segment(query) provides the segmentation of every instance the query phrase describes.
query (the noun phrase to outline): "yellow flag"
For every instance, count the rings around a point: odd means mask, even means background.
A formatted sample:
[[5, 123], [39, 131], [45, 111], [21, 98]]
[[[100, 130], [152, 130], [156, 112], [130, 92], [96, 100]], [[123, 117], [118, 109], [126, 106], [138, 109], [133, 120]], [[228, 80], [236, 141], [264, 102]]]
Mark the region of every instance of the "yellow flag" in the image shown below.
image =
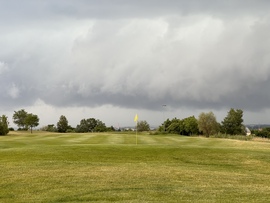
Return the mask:
[[134, 122], [137, 122], [138, 120], [138, 115], [136, 113], [134, 120]]

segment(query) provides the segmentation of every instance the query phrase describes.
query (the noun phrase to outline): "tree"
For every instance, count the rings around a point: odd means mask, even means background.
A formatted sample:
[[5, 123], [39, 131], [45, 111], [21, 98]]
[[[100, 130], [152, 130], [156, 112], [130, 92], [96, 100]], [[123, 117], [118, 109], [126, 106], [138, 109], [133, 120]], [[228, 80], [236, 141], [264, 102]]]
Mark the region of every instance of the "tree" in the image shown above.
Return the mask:
[[191, 135], [198, 134], [199, 132], [197, 119], [193, 116], [190, 116], [190, 117], [183, 119], [184, 130], [185, 130], [186, 135]]
[[80, 132], [94, 132], [95, 128], [97, 124], [97, 120], [94, 118], [89, 118], [87, 119], [82, 119], [80, 123], [81, 124], [77, 126], [77, 130], [75, 131]]
[[80, 122], [79, 126], [78, 124], [75, 130], [76, 132], [81, 133], [88, 132], [89, 127], [87, 123], [87, 120], [86, 119], [82, 119]]
[[171, 120], [167, 119], [158, 129], [161, 133], [165, 128], [167, 133], [175, 133], [183, 135], [189, 135], [198, 134], [199, 132], [197, 120], [194, 116], [190, 116], [181, 120], [182, 119], [179, 119], [175, 118]]
[[28, 113], [23, 109], [22, 109], [18, 111], [14, 111], [13, 117], [13, 121], [17, 126], [23, 130], [28, 130], [26, 122], [26, 118]]
[[75, 131], [80, 133], [89, 132], [103, 132], [107, 131], [107, 128], [105, 124], [101, 121], [97, 119], [93, 118], [89, 118], [87, 119], [83, 119], [81, 120], [79, 126], [78, 124], [75, 130]]
[[3, 115], [0, 117], [0, 135], [7, 135], [9, 131], [8, 124], [7, 116]]
[[170, 126], [172, 121], [170, 119], [166, 119], [168, 120], [165, 120], [161, 126], [160, 125], [158, 131], [163, 132], [167, 131], [168, 127]]
[[184, 134], [184, 129], [183, 120], [175, 118], [171, 120], [171, 124], [166, 128], [168, 129], [166, 129], [168, 133], [183, 134]]
[[65, 116], [61, 115], [59, 121], [57, 123], [57, 128], [58, 132], [62, 132], [63, 133], [67, 131], [68, 127], [68, 121]]
[[97, 127], [97, 123], [98, 121], [94, 118], [88, 118], [87, 120], [88, 128], [88, 132], [94, 132], [95, 130], [96, 125]]
[[208, 137], [213, 134], [217, 133], [218, 127], [218, 121], [217, 123], [216, 118], [213, 112], [205, 113], [204, 112], [200, 114], [198, 118], [198, 125], [199, 131], [201, 131]]
[[25, 118], [25, 123], [28, 129], [29, 126], [31, 130], [31, 134], [32, 132], [32, 128], [38, 126], [39, 124], [39, 120], [38, 116], [31, 113], [26, 115], [28, 116]]
[[49, 124], [46, 126], [44, 126], [39, 129], [42, 131], [55, 132], [57, 132], [58, 131], [56, 127], [55, 128], [54, 124]]
[[182, 120], [175, 118], [173, 120], [172, 118], [171, 124], [166, 128], [168, 129], [166, 129], [168, 133], [173, 133], [180, 134], [180, 121]]
[[146, 122], [148, 121], [138, 121], [137, 124], [137, 130], [138, 132], [149, 131], [150, 129], [150, 127], [148, 123]]
[[112, 126], [110, 127], [106, 127], [106, 131], [108, 132], [112, 132], [117, 130]]
[[240, 134], [244, 134], [243, 118], [243, 111], [240, 109], [236, 109], [231, 108], [227, 115], [222, 122], [222, 129], [224, 132], [224, 133], [232, 135]]
[[254, 134], [258, 137], [266, 138], [270, 138], [270, 128], [268, 127], [265, 128], [254, 130], [251, 132]]
[[104, 132], [108, 129], [107, 128], [105, 124], [106, 123], [104, 123], [101, 121], [97, 119], [96, 121], [96, 125], [94, 129], [94, 132]]

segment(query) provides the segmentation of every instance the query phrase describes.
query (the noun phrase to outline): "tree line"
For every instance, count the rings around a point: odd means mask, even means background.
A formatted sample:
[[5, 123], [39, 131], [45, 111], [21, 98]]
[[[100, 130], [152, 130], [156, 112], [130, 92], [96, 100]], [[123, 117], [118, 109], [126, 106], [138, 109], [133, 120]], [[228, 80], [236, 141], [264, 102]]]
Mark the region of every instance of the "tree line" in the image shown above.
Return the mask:
[[253, 129], [251, 130], [252, 134], [253, 134], [258, 137], [266, 138], [270, 139], [270, 127], [263, 127], [265, 128]]
[[171, 133], [183, 135], [195, 135], [202, 134], [208, 137], [218, 133], [222, 133], [232, 135], [245, 135], [245, 127], [243, 124], [243, 111], [240, 109], [235, 109], [231, 108], [227, 115], [221, 123], [217, 123], [216, 117], [213, 112], [207, 112], [209, 113], [202, 112], [197, 119], [193, 116], [182, 119], [175, 118], [171, 120], [167, 119], [158, 129], [161, 133], [163, 131], [167, 133]]
[[69, 125], [68, 120], [64, 115], [61, 115], [58, 122], [56, 126], [52, 125], [44, 126], [46, 127], [41, 128], [41, 130], [53, 132], [59, 132], [63, 133], [70, 132], [84, 133], [89, 132], [103, 132], [114, 131], [114, 128], [112, 127], [106, 127], [105, 123], [104, 123], [98, 119], [93, 118], [83, 119], [79, 122], [81, 123], [79, 124], [74, 128]]
[[[215, 134], [220, 133], [231, 135], [242, 135], [246, 134], [246, 130], [243, 124], [243, 111], [240, 109], [235, 109], [231, 108], [227, 115], [221, 123], [217, 123], [216, 117], [212, 111], [207, 113], [203, 112], [198, 116], [198, 120], [194, 115], [183, 119], [176, 118], [170, 119], [165, 120], [157, 129], [158, 132], [163, 133], [167, 133], [185, 135], [196, 135], [200, 134], [208, 137]], [[52, 132], [61, 132], [59, 133], [72, 132], [82, 133], [91, 132], [101, 132], [116, 131], [115, 127], [107, 127], [101, 120], [93, 118], [82, 119], [78, 125], [75, 128], [69, 125], [67, 118], [63, 115], [61, 115], [56, 125], [52, 124], [40, 128], [40, 130]], [[14, 111], [13, 118], [13, 122], [18, 126], [18, 130], [30, 130], [32, 134], [32, 128], [39, 126], [39, 118], [37, 115], [27, 112], [23, 109], [18, 111]], [[3, 115], [0, 118], [0, 135], [7, 135], [10, 129], [8, 126], [9, 124], [7, 116]], [[137, 131], [140, 132], [145, 131], [149, 131], [150, 127], [147, 121], [142, 120], [137, 122]], [[263, 137], [270, 138], [270, 128], [266, 128], [261, 130], [254, 130], [251, 132], [258, 136]]]

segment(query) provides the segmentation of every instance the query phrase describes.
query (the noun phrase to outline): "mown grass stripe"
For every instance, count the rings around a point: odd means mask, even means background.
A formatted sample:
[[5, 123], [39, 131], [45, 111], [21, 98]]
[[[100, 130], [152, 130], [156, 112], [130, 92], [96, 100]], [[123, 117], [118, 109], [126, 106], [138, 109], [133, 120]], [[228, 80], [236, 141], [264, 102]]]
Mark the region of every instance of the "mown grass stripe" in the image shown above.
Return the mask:
[[0, 183], [0, 202], [88, 202], [92, 201], [101, 202], [108, 202], [112, 201], [119, 202], [267, 202], [270, 198], [269, 188], [270, 170], [270, 143], [266, 143], [250, 141], [241, 141], [220, 139], [163, 135], [156, 135], [138, 134], [138, 145], [135, 145], [135, 134], [96, 133], [76, 134], [49, 134], [37, 133], [33, 136], [27, 134], [15, 135], [0, 137], [0, 146], [6, 146], [0, 149], [0, 172], [1, 176]]
[[124, 137], [121, 135], [114, 134], [112, 135], [108, 135], [107, 138], [107, 142], [105, 143], [110, 144], [123, 144], [124, 142]]

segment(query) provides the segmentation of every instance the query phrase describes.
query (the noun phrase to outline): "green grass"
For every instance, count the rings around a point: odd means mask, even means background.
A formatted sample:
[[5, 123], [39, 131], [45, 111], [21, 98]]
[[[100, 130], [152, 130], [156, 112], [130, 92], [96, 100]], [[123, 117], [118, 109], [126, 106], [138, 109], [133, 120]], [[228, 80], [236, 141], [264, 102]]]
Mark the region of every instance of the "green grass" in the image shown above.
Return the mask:
[[136, 145], [136, 134], [99, 133], [93, 134], [58, 134], [37, 132], [32, 134], [12, 132], [7, 136], [0, 136], [0, 172], [1, 176], [0, 183], [0, 202], [137, 202], [269, 202], [270, 196], [270, 142], [264, 142], [231, 140], [212, 138], [189, 137], [166, 135], [156, 135], [138, 134], [138, 145]]

